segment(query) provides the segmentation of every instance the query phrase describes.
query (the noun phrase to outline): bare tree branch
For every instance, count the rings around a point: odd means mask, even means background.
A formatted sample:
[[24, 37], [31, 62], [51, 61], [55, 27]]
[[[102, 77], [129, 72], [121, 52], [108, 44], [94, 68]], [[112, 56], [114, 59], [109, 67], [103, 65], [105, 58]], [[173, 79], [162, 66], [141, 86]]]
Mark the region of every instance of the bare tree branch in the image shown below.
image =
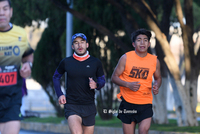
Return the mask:
[[[163, 9], [164, 11], [163, 12], [161, 24], [161, 29], [163, 33], [167, 36], [169, 35], [170, 20], [170, 17], [174, 2], [173, 0], [166, 0], [165, 2], [164, 0], [162, 7], [163, 5]], [[169, 37], [167, 37], [168, 39], [169, 41]]]
[[129, 35], [131, 35], [131, 34], [134, 30], [139, 29], [139, 26], [133, 17], [134, 16], [129, 13], [129, 11], [128, 13], [126, 9], [124, 9], [124, 7], [116, 1], [114, 0], [105, 0], [107, 1], [111, 4], [116, 7], [121, 16], [122, 20], [124, 23], [125, 28]]
[[157, 17], [154, 13], [146, 2], [145, 0], [141, 0], [141, 1], [152, 15], [155, 20], [157, 19]]
[[185, 65], [186, 77], [186, 79], [190, 79], [191, 63], [190, 53], [188, 45], [189, 43], [187, 30], [186, 26], [183, 21], [184, 18], [181, 6], [180, 0], [174, 0], [175, 2], [176, 12], [180, 25], [181, 25], [182, 33], [184, 48]]
[[57, 0], [51, 0], [54, 4], [60, 8], [65, 11], [67, 11], [74, 15], [77, 18], [88, 24], [96, 29], [101, 33], [108, 36], [111, 40], [113, 40], [116, 44], [117, 45], [125, 52], [130, 51], [128, 50], [132, 50], [126, 46], [119, 38], [115, 37], [115, 35], [109, 30], [105, 27], [99, 24], [93, 20], [83, 14], [72, 9], [67, 6], [67, 4], [64, 4], [60, 2]]

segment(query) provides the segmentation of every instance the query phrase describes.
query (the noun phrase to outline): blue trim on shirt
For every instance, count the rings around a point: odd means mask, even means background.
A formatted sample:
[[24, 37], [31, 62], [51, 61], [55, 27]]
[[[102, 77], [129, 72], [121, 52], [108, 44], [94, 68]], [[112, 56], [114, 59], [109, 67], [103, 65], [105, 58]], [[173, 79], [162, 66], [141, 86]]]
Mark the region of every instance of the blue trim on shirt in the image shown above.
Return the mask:
[[97, 85], [98, 85], [96, 89], [99, 90], [105, 85], [105, 76], [103, 74], [101, 77], [97, 77]]

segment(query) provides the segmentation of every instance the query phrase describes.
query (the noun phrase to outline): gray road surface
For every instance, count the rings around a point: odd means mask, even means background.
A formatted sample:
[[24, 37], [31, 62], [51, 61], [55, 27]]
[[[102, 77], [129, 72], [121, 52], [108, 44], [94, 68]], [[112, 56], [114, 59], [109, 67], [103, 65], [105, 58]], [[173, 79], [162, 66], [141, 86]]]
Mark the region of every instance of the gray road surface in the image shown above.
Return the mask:
[[[42, 132], [30, 131], [24, 130], [20, 130], [19, 134], [60, 134], [58, 133], [54, 133], [46, 132]], [[69, 134], [69, 133], [68, 132], [68, 134]]]

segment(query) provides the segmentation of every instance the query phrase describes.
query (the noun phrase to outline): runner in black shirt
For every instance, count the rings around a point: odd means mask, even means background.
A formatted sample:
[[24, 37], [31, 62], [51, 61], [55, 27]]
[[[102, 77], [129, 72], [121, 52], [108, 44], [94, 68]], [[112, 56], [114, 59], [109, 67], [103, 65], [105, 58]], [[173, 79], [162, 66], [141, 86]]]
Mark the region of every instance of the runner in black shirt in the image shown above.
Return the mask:
[[[59, 99], [58, 99], [60, 104], [65, 104], [65, 115], [68, 120], [68, 122], [71, 133], [77, 133], [91, 134], [94, 132], [94, 128], [96, 111], [96, 107], [94, 103], [94, 99], [95, 89], [99, 90], [103, 87], [105, 83], [105, 79], [103, 70], [101, 62], [96, 58], [89, 55], [87, 49], [89, 45], [87, 39], [85, 35], [81, 33], [78, 33], [72, 36], [72, 48], [74, 52], [73, 56], [65, 58], [61, 61], [54, 74], [53, 79], [55, 90]], [[66, 97], [61, 90], [60, 83], [60, 79], [65, 72], [67, 72], [67, 82]]]

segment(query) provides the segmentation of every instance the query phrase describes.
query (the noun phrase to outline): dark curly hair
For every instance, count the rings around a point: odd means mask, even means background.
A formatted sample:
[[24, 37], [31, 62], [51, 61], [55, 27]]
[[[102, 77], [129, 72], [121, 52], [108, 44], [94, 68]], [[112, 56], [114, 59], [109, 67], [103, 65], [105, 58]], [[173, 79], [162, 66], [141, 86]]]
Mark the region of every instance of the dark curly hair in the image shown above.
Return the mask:
[[11, 6], [11, 0], [0, 0], [0, 2], [4, 1], [8, 1], [10, 8]]
[[152, 35], [150, 31], [145, 29], [137, 29], [139, 30], [135, 31], [131, 34], [131, 38], [132, 42], [136, 42], [135, 41], [138, 35], [143, 34], [141, 35], [146, 35], [148, 37], [148, 41], [149, 41]]

